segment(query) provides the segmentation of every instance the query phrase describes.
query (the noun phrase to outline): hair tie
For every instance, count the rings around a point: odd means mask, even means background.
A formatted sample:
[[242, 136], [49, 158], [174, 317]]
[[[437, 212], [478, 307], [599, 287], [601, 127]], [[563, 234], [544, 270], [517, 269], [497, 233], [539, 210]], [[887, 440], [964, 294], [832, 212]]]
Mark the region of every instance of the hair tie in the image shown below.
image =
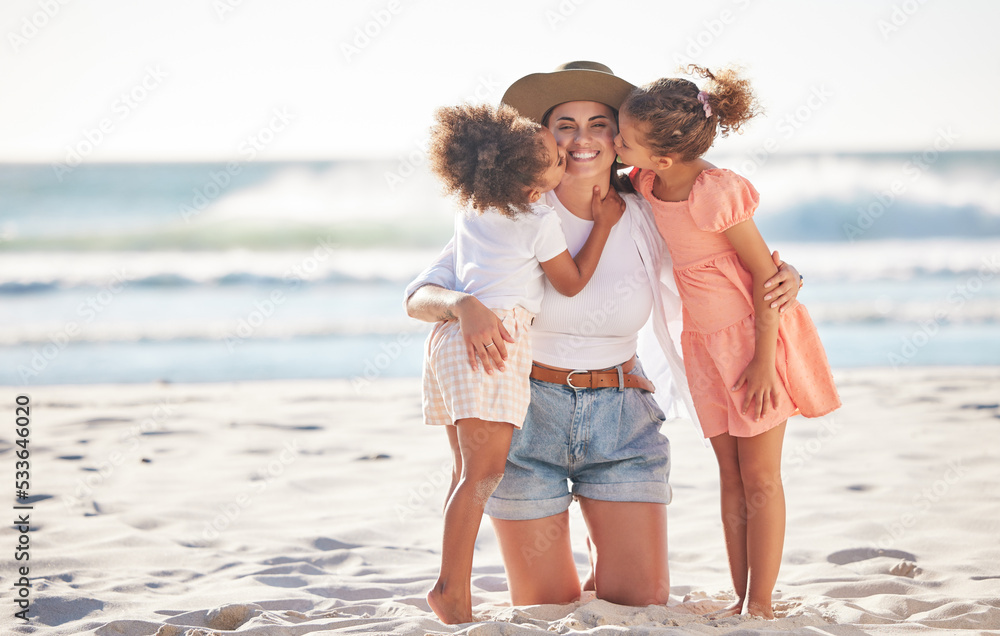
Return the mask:
[[712, 110], [709, 101], [709, 94], [704, 91], [700, 91], [697, 96], [698, 101], [702, 104], [705, 114], [706, 118], [710, 118], [712, 114]]

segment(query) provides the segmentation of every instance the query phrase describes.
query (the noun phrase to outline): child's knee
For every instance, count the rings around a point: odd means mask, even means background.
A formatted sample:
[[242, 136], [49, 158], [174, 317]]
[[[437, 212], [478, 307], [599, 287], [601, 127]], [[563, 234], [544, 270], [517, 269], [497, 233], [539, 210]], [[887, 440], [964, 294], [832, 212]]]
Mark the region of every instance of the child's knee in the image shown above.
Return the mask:
[[464, 476], [465, 481], [473, 484], [478, 488], [490, 488], [492, 492], [499, 484], [503, 477], [504, 472], [501, 468], [500, 470], [489, 470], [471, 471]]
[[486, 500], [491, 496], [498, 486], [503, 476], [503, 472], [492, 471], [473, 476], [466, 475], [463, 481], [472, 491], [474, 499], [479, 503], [485, 505]]
[[775, 471], [768, 469], [762, 469], [760, 470], [744, 470], [741, 477], [744, 491], [748, 496], [755, 494], [763, 495], [768, 497], [782, 490], [782, 485], [780, 471]]
[[742, 489], [743, 485], [742, 478], [742, 474], [738, 464], [720, 463], [719, 469], [720, 481], [720, 485], [725, 489]]

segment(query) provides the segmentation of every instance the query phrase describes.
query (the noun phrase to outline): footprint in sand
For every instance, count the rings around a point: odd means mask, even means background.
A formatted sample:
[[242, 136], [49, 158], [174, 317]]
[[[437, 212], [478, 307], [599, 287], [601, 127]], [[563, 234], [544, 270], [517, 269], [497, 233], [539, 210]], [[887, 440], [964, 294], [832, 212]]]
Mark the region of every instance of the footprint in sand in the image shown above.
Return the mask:
[[254, 604], [229, 604], [208, 611], [205, 616], [206, 626], [217, 630], [233, 631], [247, 622], [258, 613], [264, 611], [261, 606]]
[[776, 619], [785, 618], [792, 612], [801, 607], [801, 603], [794, 601], [774, 601], [772, 604], [773, 611]]
[[868, 547], [863, 548], [855, 548], [838, 551], [828, 555], [827, 561], [839, 565], [845, 565], [862, 561], [878, 557], [886, 557], [897, 558], [910, 561], [916, 561], [917, 557], [911, 553], [899, 550], [894, 550], [890, 549], [884, 550]]
[[333, 539], [325, 537], [320, 537], [313, 542], [313, 546], [318, 549], [324, 551], [347, 549], [353, 549], [361, 546], [358, 544], [352, 544], [346, 543]]
[[93, 425], [112, 424], [124, 422], [130, 422], [133, 420], [129, 418], [109, 417], [100, 417], [89, 419], [84, 421], [83, 424], [88, 425]]
[[898, 576], [913, 578], [922, 571], [914, 562], [903, 559], [889, 569], [889, 573]]
[[258, 422], [243, 424], [232, 422], [231, 426], [241, 426], [245, 425], [256, 426], [264, 428], [271, 428], [280, 430], [301, 431], [317, 431], [324, 430], [324, 425], [306, 424], [297, 425], [287, 424], [282, 424], [267, 422]]

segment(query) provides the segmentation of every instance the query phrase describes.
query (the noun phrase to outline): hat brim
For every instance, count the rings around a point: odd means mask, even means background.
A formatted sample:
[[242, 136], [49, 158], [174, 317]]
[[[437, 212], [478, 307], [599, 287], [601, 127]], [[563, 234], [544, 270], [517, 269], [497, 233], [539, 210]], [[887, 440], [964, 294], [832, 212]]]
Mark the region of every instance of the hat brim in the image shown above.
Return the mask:
[[592, 101], [606, 104], [617, 111], [625, 99], [634, 88], [632, 84], [612, 74], [594, 70], [574, 69], [528, 75], [512, 83], [500, 101], [513, 107], [522, 115], [540, 123], [545, 115], [552, 108], [560, 104], [573, 101]]

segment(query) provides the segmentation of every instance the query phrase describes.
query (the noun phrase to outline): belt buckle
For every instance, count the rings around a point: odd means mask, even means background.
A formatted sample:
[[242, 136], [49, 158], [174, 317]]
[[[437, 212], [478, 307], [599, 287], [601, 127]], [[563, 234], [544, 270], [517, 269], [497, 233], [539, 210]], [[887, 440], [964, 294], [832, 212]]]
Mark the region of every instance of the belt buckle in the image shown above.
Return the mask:
[[589, 373], [589, 370], [584, 370], [579, 369], [568, 372], [566, 379], [566, 384], [572, 388], [577, 390], [586, 388], [588, 387], [577, 387], [572, 384], [572, 377], [574, 374]]

